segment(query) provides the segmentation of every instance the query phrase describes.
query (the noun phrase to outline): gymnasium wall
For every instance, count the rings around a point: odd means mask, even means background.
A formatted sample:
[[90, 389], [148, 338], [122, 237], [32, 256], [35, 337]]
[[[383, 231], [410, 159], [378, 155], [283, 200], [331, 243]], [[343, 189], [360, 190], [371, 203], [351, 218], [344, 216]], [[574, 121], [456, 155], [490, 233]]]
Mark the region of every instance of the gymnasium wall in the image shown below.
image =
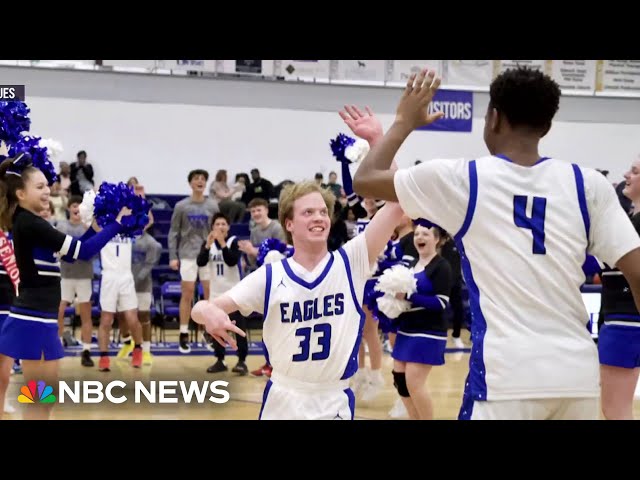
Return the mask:
[[[336, 112], [345, 103], [368, 104], [378, 113], [386, 128], [391, 122], [400, 90], [394, 88], [303, 84], [253, 80], [234, 80], [100, 72], [0, 67], [2, 84], [25, 84], [28, 104], [32, 110], [32, 133], [61, 141], [65, 149], [63, 160], [73, 161], [77, 150], [87, 150], [98, 180], [119, 181], [136, 174], [151, 193], [187, 194], [186, 173], [193, 168], [207, 168], [212, 174], [219, 168], [226, 168], [231, 175], [258, 167], [265, 177], [276, 183], [286, 178], [294, 180], [312, 177], [317, 170], [326, 174], [340, 165], [330, 156], [329, 139], [346, 130]], [[552, 131], [542, 143], [542, 154], [570, 160], [589, 167], [609, 169], [612, 182], [619, 180], [632, 159], [640, 153], [640, 99], [564, 96]], [[483, 118], [488, 100], [488, 93], [476, 92], [474, 96], [473, 129], [471, 133], [415, 132], [401, 149], [397, 160], [401, 167], [411, 165], [416, 159], [474, 157], [487, 154], [482, 138]]]

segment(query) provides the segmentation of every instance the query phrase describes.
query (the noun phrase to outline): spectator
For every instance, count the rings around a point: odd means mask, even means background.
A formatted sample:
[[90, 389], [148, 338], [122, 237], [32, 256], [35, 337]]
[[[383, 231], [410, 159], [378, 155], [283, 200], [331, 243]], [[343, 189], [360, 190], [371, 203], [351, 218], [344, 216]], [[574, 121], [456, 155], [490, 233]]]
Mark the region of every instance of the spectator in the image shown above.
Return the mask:
[[60, 182], [56, 182], [51, 186], [50, 193], [50, 201], [54, 208], [53, 217], [56, 222], [65, 221], [67, 220], [67, 207], [68, 202], [67, 195], [62, 191]]
[[238, 242], [240, 250], [248, 256], [250, 261], [250, 270], [252, 270], [258, 255], [258, 248], [265, 239], [272, 238], [278, 238], [286, 243], [286, 236], [279, 222], [272, 220], [268, 215], [268, 209], [269, 205], [267, 201], [260, 198], [256, 198], [249, 203], [248, 207], [250, 211], [253, 225], [250, 231], [250, 240], [242, 240]]
[[240, 189], [244, 187], [240, 185], [231, 189], [227, 183], [227, 170], [219, 170], [216, 174], [215, 179], [211, 186], [209, 195], [217, 201], [220, 209], [220, 212], [226, 216], [231, 224], [241, 222], [244, 216], [246, 209], [245, 204], [241, 202], [232, 200], [232, 195], [236, 192], [236, 188]]
[[337, 176], [336, 172], [332, 171], [329, 174], [329, 182], [327, 186], [334, 194], [335, 195], [337, 199], [339, 199], [344, 196], [344, 193], [341, 185], [337, 183]]
[[92, 165], [87, 160], [87, 155], [85, 151], [80, 151], [77, 155], [77, 161], [71, 164], [70, 169], [70, 191], [72, 195], [76, 195], [83, 196], [84, 192], [94, 188], [94, 171]]
[[244, 203], [248, 205], [254, 198], [262, 198], [268, 202], [275, 197], [273, 184], [268, 180], [261, 177], [258, 169], [251, 169], [251, 175], [253, 182], [247, 186], [247, 191], [245, 192]]
[[69, 165], [67, 162], [61, 161], [60, 164], [59, 180], [62, 190], [68, 198], [71, 182], [70, 174], [71, 170]]
[[233, 187], [234, 192], [231, 198], [235, 201], [241, 201], [246, 191], [247, 186], [250, 182], [249, 177], [246, 173], [240, 173], [236, 174], [235, 183]]
[[322, 188], [327, 188], [327, 185], [323, 183], [323, 174], [321, 173], [316, 173], [315, 176], [315, 180], [318, 185]]

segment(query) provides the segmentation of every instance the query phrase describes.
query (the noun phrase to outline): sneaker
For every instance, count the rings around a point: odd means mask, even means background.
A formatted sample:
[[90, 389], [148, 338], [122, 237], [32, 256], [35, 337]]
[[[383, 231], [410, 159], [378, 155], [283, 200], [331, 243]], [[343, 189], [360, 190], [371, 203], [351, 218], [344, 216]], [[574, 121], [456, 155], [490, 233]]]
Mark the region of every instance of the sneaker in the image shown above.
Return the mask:
[[384, 386], [384, 380], [380, 372], [381, 371], [369, 371], [369, 375], [368, 382], [362, 387], [361, 396], [362, 401], [367, 402], [373, 401], [380, 393]]
[[128, 343], [124, 343], [120, 349], [116, 357], [118, 360], [125, 359], [131, 354], [135, 346], [132, 340]]
[[271, 365], [268, 365], [264, 367], [263, 370], [264, 375], [268, 377], [269, 378], [271, 377], [273, 368]]
[[461, 338], [459, 337], [453, 337], [452, 340], [452, 342], [454, 346], [454, 348], [461, 349], [465, 348], [465, 346]]
[[266, 364], [261, 367], [251, 372], [251, 375], [259, 377], [267, 374], [267, 370], [269, 374], [268, 376], [272, 375], [271, 374], [271, 369], [270, 365]]
[[189, 334], [187, 333], [181, 333], [179, 339], [179, 349], [180, 353], [187, 354], [191, 353], [191, 347], [188, 342], [189, 338]]
[[217, 360], [217, 362], [209, 367], [208, 369], [207, 367], [207, 373], [219, 373], [224, 372], [228, 370], [228, 367], [226, 366], [222, 360]]
[[70, 331], [65, 331], [63, 334], [63, 346], [67, 347], [80, 345], [80, 342], [74, 337]]
[[143, 357], [143, 353], [141, 348], [134, 348], [132, 356], [132, 360], [131, 363], [132, 367], [136, 368], [140, 368], [142, 365]]
[[216, 342], [216, 341], [208, 332], [204, 331], [203, 336], [203, 343], [205, 347], [206, 348], [211, 352], [215, 352], [214, 342]]
[[232, 370], [233, 373], [237, 373], [243, 376], [248, 374], [248, 369], [247, 365], [243, 362], [239, 361], [236, 365]]
[[12, 374], [22, 374], [22, 367], [19, 359], [15, 359], [17, 360], [14, 360], [14, 364], [12, 368]]
[[101, 356], [99, 362], [99, 371], [104, 372], [109, 372], [110, 370], [110, 358], [107, 356]]
[[153, 355], [149, 352], [143, 351], [143, 365], [151, 365], [153, 361]]
[[91, 355], [89, 350], [83, 350], [81, 357], [81, 365], [85, 367], [92, 367], [95, 365], [93, 359], [92, 361]]
[[4, 413], [8, 414], [12, 414], [16, 413], [16, 409], [12, 405], [7, 402], [6, 402], [4, 406]]
[[398, 398], [392, 408], [388, 413], [389, 417], [395, 419], [408, 418], [408, 413], [404, 404], [401, 398]]

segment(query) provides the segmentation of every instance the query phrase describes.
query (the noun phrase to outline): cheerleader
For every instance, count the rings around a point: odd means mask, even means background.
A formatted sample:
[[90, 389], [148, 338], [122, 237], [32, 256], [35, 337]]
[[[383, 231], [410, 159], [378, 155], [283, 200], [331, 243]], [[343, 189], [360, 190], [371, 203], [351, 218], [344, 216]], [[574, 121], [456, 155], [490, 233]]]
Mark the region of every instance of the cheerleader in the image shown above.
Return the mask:
[[[50, 184], [55, 180], [55, 172], [52, 165], [41, 165], [44, 171], [34, 166], [29, 155], [22, 152], [15, 157], [4, 160], [0, 165], [0, 228], [13, 234], [16, 263], [21, 276], [18, 292], [0, 333], [0, 354], [15, 359], [21, 359], [25, 381], [43, 381], [48, 386], [57, 387], [59, 360], [65, 354], [58, 333], [58, 308], [61, 296], [60, 277], [60, 257], [67, 261], [89, 260], [101, 250], [103, 246], [123, 228], [120, 222], [123, 216], [132, 213], [128, 208], [122, 208], [115, 222], [108, 225], [98, 234], [92, 228], [79, 239], [61, 233], [39, 215], [42, 210], [49, 207]], [[52, 403], [41, 403], [36, 400], [25, 412], [24, 419], [49, 419]]]
[[[11, 234], [6, 232], [0, 232], [0, 333], [14, 299], [19, 280], [19, 273], [17, 269], [11, 238]], [[5, 396], [10, 381], [11, 371], [15, 361], [12, 358], [0, 353], [0, 419], [2, 419], [3, 413], [14, 413], [15, 409], [6, 402]]]

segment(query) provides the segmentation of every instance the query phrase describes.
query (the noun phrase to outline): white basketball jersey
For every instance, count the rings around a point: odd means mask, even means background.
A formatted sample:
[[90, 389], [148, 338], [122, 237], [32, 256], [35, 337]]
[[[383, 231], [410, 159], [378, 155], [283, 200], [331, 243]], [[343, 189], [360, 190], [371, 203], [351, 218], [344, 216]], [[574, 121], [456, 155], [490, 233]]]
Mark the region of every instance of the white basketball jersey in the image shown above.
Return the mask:
[[[241, 262], [234, 266], [229, 266], [224, 262], [223, 253], [214, 242], [211, 246], [209, 259], [210, 261], [209, 265], [211, 270], [210, 284], [211, 294], [212, 298], [222, 295], [238, 283], [241, 278]], [[232, 236], [226, 240], [226, 244], [230, 246], [234, 242], [236, 237]]]
[[103, 274], [118, 275], [131, 275], [132, 257], [132, 249], [133, 239], [117, 235], [106, 244], [100, 252], [102, 269]]
[[313, 383], [334, 382], [351, 377], [357, 369], [357, 356], [364, 320], [364, 314], [361, 308], [363, 292], [355, 289], [351, 271], [345, 250], [342, 248], [327, 255], [328, 260], [322, 271], [314, 281], [308, 282], [297, 276], [291, 268], [292, 259], [286, 259], [266, 266], [266, 276], [265, 319], [263, 327], [263, 339], [270, 364], [278, 375]]
[[588, 250], [595, 250], [616, 261], [640, 243], [623, 232], [618, 240], [610, 234], [618, 231], [625, 219], [612, 187], [604, 179], [569, 163], [545, 158], [532, 167], [524, 167], [498, 157], [485, 157], [474, 161], [428, 161], [411, 171], [396, 174], [395, 185], [401, 205], [412, 218], [423, 217], [441, 226], [453, 235], [460, 251], [464, 275], [469, 291], [473, 341], [467, 390], [474, 400], [505, 400], [523, 398], [599, 396], [599, 367], [597, 349], [587, 328], [589, 318], [579, 290], [585, 279], [582, 267]]

